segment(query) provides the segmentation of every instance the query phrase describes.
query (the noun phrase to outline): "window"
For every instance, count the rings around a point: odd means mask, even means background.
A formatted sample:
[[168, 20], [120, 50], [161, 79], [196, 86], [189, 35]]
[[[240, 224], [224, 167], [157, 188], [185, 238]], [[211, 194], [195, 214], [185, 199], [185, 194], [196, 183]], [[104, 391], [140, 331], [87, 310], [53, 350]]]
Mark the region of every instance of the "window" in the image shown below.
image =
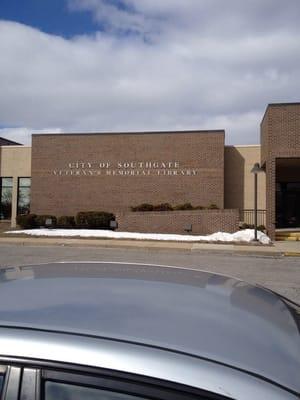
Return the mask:
[[19, 395], [20, 380], [21, 374], [21, 368], [19, 367], [10, 366], [4, 367], [6, 366], [1, 366], [0, 369], [0, 373], [2, 380], [1, 378], [0, 389], [1, 393], [0, 394], [1, 399], [12, 400], [17, 400]]
[[45, 400], [66, 400], [70, 399], [75, 400], [133, 400], [138, 400], [143, 398], [134, 396], [96, 388], [60, 383], [49, 381], [45, 383]]
[[143, 377], [133, 376], [119, 372], [114, 374], [114, 376], [89, 374], [89, 367], [87, 371], [82, 371], [82, 374], [78, 373], [69, 373], [65, 371], [45, 370], [41, 371], [41, 396], [43, 400], [141, 400], [204, 400], [221, 400], [230, 399], [198, 389], [190, 388], [179, 384], [161, 381], [157, 379]]
[[3, 392], [5, 390], [3, 390], [5, 386], [5, 382], [7, 367], [2, 365], [0, 365], [0, 397], [2, 400]]
[[19, 178], [18, 181], [18, 198], [17, 211], [17, 215], [25, 214], [29, 214], [30, 210], [30, 198], [31, 182], [31, 178]]
[[0, 395], [1, 397], [2, 389], [3, 389], [4, 375], [2, 374], [0, 374]]
[[13, 178], [9, 177], [3, 177], [1, 178], [0, 179], [0, 219], [11, 219], [12, 203], [12, 194], [13, 182]]

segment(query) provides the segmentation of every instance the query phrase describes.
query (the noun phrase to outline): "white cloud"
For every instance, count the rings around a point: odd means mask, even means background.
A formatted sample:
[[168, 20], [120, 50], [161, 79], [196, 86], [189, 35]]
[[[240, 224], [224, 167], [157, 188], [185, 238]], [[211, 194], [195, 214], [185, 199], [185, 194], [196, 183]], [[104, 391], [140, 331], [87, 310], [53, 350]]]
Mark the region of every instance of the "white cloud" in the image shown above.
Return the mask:
[[37, 134], [50, 133], [50, 132], [54, 134], [62, 133], [62, 130], [58, 128], [52, 128], [36, 130], [31, 128], [25, 127], [20, 127], [18, 128], [0, 128], [0, 137], [2, 137], [22, 144], [31, 145], [31, 135], [36, 133]]
[[0, 131], [0, 135], [28, 143], [29, 132], [35, 130], [44, 131], [46, 127], [53, 127], [50, 131], [109, 131], [195, 129], [207, 129], [226, 128], [227, 143], [259, 143], [259, 124], [268, 102], [300, 101], [300, 28], [298, 23], [300, 11], [298, 0], [289, 0], [289, 6], [277, 0], [242, 2], [238, 0], [227, 0], [226, 7], [220, 7], [220, 0], [124, 0], [121, 8], [119, 0], [69, 0], [70, 10], [89, 10], [99, 24], [99, 33], [66, 39], [58, 36], [49, 35], [24, 25], [0, 20], [0, 88], [0, 125], [15, 126], [24, 128]]
[[130, 9], [121, 9], [114, 4], [105, 0], [71, 0], [69, 3], [70, 10], [77, 11], [85, 11], [87, 10], [92, 12], [95, 20], [104, 26], [106, 30], [110, 30], [120, 32], [129, 30], [136, 33], [143, 33], [147, 31], [148, 22], [143, 14], [139, 14]]
[[226, 6], [223, 0], [117, 0], [68, 0], [69, 8], [74, 11], [90, 11], [97, 22], [112, 30], [131, 30], [146, 34], [159, 30], [167, 34], [177, 32], [186, 35], [198, 33], [218, 38], [249, 34], [252, 36], [258, 33], [270, 32], [270, 30], [285, 31], [299, 31], [298, 24], [300, 13], [298, 0], [291, 0], [287, 3], [277, 0], [253, 0], [246, 2], [239, 0], [226, 0]]

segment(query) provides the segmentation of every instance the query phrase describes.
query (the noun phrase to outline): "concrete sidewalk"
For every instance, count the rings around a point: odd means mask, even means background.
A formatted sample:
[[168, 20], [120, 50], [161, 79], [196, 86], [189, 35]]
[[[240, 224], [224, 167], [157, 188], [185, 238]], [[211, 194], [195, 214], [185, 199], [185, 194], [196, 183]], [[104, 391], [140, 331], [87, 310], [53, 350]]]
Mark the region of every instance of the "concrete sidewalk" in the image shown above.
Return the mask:
[[259, 256], [269, 256], [273, 257], [288, 256], [300, 257], [300, 242], [275, 242], [272, 246], [250, 244], [246, 245], [240, 244], [197, 243], [157, 241], [134, 240], [98, 239], [68, 238], [52, 238], [22, 237], [9, 237], [5, 236], [0, 238], [0, 244], [8, 244], [24, 246], [63, 246], [86, 247], [123, 248], [132, 248], [166, 250], [172, 249], [181, 251], [222, 253]]
[[276, 241], [274, 246], [286, 256], [296, 256], [300, 257], [300, 241], [293, 241], [295, 242], [287, 241]]

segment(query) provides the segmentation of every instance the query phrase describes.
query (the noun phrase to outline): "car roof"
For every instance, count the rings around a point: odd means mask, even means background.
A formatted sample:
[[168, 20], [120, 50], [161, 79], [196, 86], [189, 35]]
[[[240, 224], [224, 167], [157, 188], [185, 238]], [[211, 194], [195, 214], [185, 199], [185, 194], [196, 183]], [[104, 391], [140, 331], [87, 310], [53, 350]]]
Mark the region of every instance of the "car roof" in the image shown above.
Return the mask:
[[[255, 399], [290, 400], [295, 399], [295, 393], [239, 370], [206, 360], [176, 352], [172, 352], [151, 346], [145, 346], [126, 342], [87, 336], [83, 336], [66, 333], [57, 333], [37, 330], [8, 328], [0, 327], [0, 355], [15, 362], [21, 360], [26, 365], [30, 366], [34, 365], [41, 368], [68, 369], [76, 372], [81, 371], [87, 372], [101, 374], [104, 370], [106, 374], [113, 370], [114, 377], [119, 370], [124, 380], [124, 373], [133, 375], [131, 379], [147, 377], [192, 387], [235, 399], [251, 400]], [[17, 353], [19, 358], [14, 358]]]
[[201, 271], [169, 268], [163, 268], [158, 266], [117, 263], [79, 263], [60, 263], [4, 269], [0, 271], [0, 326], [24, 328], [89, 336], [137, 344], [193, 356], [223, 364], [255, 374], [295, 391], [300, 391], [299, 377], [300, 363], [300, 338], [297, 325], [287, 305], [276, 295], [269, 291], [232, 278]]

